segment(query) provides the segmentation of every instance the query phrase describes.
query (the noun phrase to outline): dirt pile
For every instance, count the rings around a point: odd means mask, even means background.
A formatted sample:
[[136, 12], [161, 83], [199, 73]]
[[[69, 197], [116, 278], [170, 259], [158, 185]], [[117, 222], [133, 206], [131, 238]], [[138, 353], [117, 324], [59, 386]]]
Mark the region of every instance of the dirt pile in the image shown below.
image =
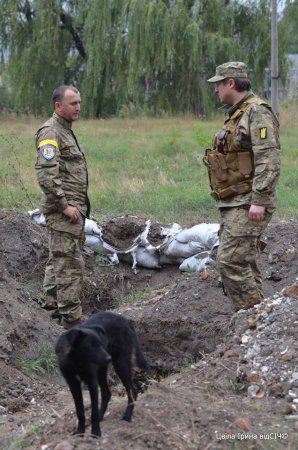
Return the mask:
[[144, 392], [138, 399], [133, 422], [128, 424], [119, 420], [126, 401], [118, 384], [114, 384], [112, 401], [102, 425], [103, 437], [99, 440], [90, 439], [89, 428], [85, 437], [70, 436], [76, 424], [73, 401], [60, 376], [52, 376], [21, 372], [15, 367], [18, 360], [35, 359], [44, 343], [51, 349], [56, 338], [62, 330], [39, 305], [44, 265], [47, 255], [47, 238], [45, 229], [33, 223], [27, 215], [4, 209], [0, 213], [0, 298], [1, 310], [0, 333], [0, 366], [1, 376], [0, 405], [0, 447], [6, 450], [18, 448], [52, 450], [63, 440], [67, 442], [65, 450], [122, 449], [192, 449], [298, 449], [298, 350], [296, 339], [298, 328], [298, 263], [297, 222], [272, 223], [266, 232], [267, 246], [260, 256], [265, 278], [266, 301], [251, 310], [234, 313], [233, 307], [223, 295], [214, 267], [206, 273], [183, 274], [174, 266], [157, 270], [142, 269], [134, 275], [129, 264], [103, 267], [95, 257], [86, 257], [87, 269], [83, 301], [84, 314], [87, 316], [96, 311], [112, 308], [122, 295], [146, 290], [144, 301], [126, 303], [118, 310], [134, 321], [146, 356], [155, 369], [154, 377], [144, 383], [144, 378], [137, 382]]

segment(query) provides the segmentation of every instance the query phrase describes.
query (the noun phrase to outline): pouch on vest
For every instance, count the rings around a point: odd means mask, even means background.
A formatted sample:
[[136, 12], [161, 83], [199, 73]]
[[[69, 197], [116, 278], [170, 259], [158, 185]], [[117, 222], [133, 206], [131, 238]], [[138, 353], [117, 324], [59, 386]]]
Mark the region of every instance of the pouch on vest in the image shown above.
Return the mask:
[[253, 170], [252, 163], [252, 158], [251, 153], [250, 151], [246, 151], [244, 152], [240, 152], [236, 155], [238, 155], [238, 163], [239, 171], [245, 178], [249, 178]]
[[211, 183], [212, 185], [215, 180], [222, 181], [226, 181], [228, 178], [228, 167], [226, 161], [225, 155], [218, 153], [213, 150], [209, 149], [206, 149], [206, 156], [204, 160], [205, 163], [209, 170], [210, 177], [212, 178]]

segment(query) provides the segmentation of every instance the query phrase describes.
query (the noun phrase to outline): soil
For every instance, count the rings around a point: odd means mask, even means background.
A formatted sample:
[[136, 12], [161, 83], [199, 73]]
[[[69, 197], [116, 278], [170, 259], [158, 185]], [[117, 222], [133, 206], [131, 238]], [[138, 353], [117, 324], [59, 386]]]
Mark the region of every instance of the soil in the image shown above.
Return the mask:
[[[127, 404], [123, 389], [112, 371], [109, 376], [113, 395], [101, 427], [102, 434], [100, 438], [91, 437], [89, 425], [84, 436], [73, 435], [76, 423], [73, 400], [61, 376], [51, 365], [54, 343], [63, 330], [41, 306], [43, 273], [48, 253], [46, 229], [32, 221], [28, 215], [12, 210], [0, 210], [0, 301], [1, 309], [0, 332], [0, 448], [5, 450], [24, 449], [60, 450], [127, 449], [211, 450], [222, 449], [298, 449], [298, 343], [296, 339], [298, 328], [298, 264], [297, 221], [271, 223], [266, 232], [267, 246], [260, 255], [265, 281], [266, 300], [248, 311], [235, 312], [222, 290], [216, 269], [211, 266], [203, 272], [181, 273], [176, 265], [153, 270], [139, 268], [137, 273], [133, 273], [130, 262], [122, 262], [115, 266], [104, 264], [102, 258], [86, 254], [86, 275], [83, 288], [82, 301], [85, 319], [97, 311], [114, 309], [134, 321], [144, 353], [153, 370], [150, 375], [135, 371], [134, 377], [139, 393], [132, 423], [119, 420]], [[102, 223], [106, 238], [110, 234], [109, 242], [119, 249], [124, 248], [131, 237], [143, 231], [146, 219], [133, 216], [123, 216], [121, 234], [111, 233], [112, 223]], [[154, 224], [150, 237], [153, 243], [159, 242], [160, 224]], [[91, 420], [88, 392], [84, 389], [87, 419]], [[47, 352], [47, 367], [39, 365], [42, 352]], [[123, 245], [118, 236], [124, 236], [129, 240]], [[131, 301], [123, 302], [124, 296]]]

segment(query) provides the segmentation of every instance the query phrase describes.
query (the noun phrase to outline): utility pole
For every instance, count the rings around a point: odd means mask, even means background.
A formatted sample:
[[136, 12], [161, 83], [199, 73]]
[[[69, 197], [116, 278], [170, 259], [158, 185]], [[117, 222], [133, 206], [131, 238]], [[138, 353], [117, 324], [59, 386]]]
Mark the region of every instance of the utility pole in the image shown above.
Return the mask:
[[278, 99], [278, 84], [279, 78], [278, 55], [278, 40], [277, 17], [277, 0], [271, 0], [272, 11], [271, 26], [271, 97], [272, 107], [275, 113], [279, 116]]

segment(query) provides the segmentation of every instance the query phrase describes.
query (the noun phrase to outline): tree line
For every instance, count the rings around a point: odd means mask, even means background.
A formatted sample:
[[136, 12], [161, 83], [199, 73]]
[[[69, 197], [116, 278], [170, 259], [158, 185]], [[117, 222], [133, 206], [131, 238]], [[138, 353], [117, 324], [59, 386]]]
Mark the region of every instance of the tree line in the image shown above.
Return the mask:
[[[53, 89], [60, 84], [73, 84], [81, 90], [83, 101], [83, 114], [87, 117], [106, 117], [117, 114], [148, 114], [157, 115], [165, 112], [171, 114], [185, 113], [205, 115], [214, 108], [214, 94], [205, 81], [213, 75], [216, 65], [231, 60], [244, 60], [250, 68], [249, 76], [257, 92], [262, 94], [264, 69], [270, 65], [271, 0], [263, 0], [61, 0], [0, 0], [1, 13], [0, 20], [1, 73], [2, 87], [0, 94], [1, 106], [19, 112], [27, 112], [35, 114], [48, 114], [52, 107], [50, 100]], [[286, 53], [290, 41], [296, 46], [288, 31], [290, 22], [294, 30], [297, 22], [297, 2], [288, 0], [284, 16], [288, 19], [279, 21], [279, 31], [280, 77], [286, 72]]]

